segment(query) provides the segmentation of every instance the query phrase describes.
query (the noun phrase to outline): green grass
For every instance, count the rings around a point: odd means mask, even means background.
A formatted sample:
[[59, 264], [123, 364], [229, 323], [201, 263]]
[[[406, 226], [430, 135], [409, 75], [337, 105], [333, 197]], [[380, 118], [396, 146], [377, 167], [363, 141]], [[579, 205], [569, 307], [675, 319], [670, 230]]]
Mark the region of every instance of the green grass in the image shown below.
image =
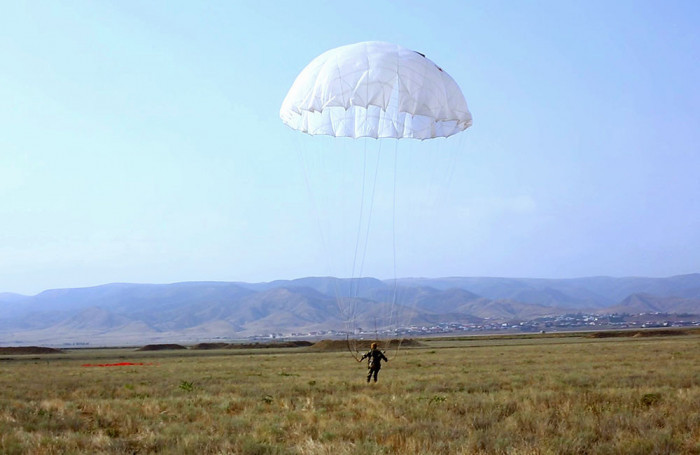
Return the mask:
[[[106, 453], [375, 454], [447, 453], [462, 454], [700, 454], [700, 335], [666, 337], [591, 339], [586, 337], [428, 340], [424, 349], [402, 349], [380, 372], [378, 384], [365, 384], [365, 363], [358, 363], [346, 352], [316, 352], [299, 348], [268, 351], [184, 351], [139, 353], [129, 350], [80, 350], [52, 356], [15, 357], [0, 362], [0, 454]], [[99, 368], [80, 367], [85, 363], [110, 363], [124, 361], [145, 362], [153, 365]]]

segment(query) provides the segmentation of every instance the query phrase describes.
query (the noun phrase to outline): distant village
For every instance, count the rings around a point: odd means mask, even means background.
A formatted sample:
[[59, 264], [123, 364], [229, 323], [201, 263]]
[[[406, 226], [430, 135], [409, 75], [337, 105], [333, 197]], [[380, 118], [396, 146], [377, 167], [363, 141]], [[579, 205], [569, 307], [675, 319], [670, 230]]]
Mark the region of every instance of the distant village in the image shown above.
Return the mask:
[[366, 330], [359, 328], [353, 333], [340, 330], [329, 330], [306, 332], [258, 334], [249, 338], [256, 340], [287, 338], [344, 338], [348, 336], [358, 337], [374, 337], [378, 335], [383, 338], [394, 337], [416, 337], [454, 335], [509, 333], [543, 333], [565, 331], [590, 330], [592, 331], [659, 328], [700, 327], [700, 315], [692, 314], [677, 314], [654, 312], [656, 313], [622, 314], [597, 314], [575, 313], [553, 316], [547, 316], [525, 321], [511, 321], [507, 322], [486, 320], [478, 323], [443, 322], [428, 326], [413, 325], [389, 331]]

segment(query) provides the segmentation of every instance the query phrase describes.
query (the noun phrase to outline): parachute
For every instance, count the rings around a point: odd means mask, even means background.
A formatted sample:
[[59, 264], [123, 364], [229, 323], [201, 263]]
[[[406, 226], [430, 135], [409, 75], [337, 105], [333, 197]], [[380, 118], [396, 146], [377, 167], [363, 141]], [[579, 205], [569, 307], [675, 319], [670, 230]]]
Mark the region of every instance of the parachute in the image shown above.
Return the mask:
[[[444, 70], [420, 53], [394, 44], [376, 41], [369, 41], [339, 47], [325, 52], [314, 59], [300, 72], [280, 107], [280, 119], [292, 129], [311, 135], [323, 135], [336, 137], [381, 139], [395, 139], [407, 138], [421, 140], [450, 137], [472, 126], [472, 117], [459, 86]], [[345, 319], [348, 334], [357, 333], [356, 320], [359, 311], [357, 305], [363, 301], [356, 287], [352, 294], [340, 290], [337, 295], [338, 304]], [[365, 161], [362, 165], [362, 205], [359, 211], [357, 243], [354, 249], [353, 273], [359, 256], [363, 262], [366, 251], [360, 251], [361, 231], [369, 230], [372, 208], [364, 208], [367, 152], [365, 141]], [[394, 287], [394, 295], [382, 307], [387, 308], [385, 317], [377, 317], [384, 333], [391, 332], [398, 334], [407, 321], [396, 322], [399, 311]], [[396, 166], [394, 162], [394, 199], [396, 195]], [[377, 169], [374, 173], [376, 183], [379, 166], [379, 152], [377, 152]], [[367, 217], [367, 227], [362, 226], [363, 216]], [[374, 198], [374, 187], [371, 192]]]
[[362, 42], [330, 50], [315, 58], [298, 76], [282, 104], [280, 116], [284, 123], [294, 129], [313, 135], [329, 135], [339, 137], [403, 138], [426, 139], [451, 136], [471, 126], [472, 118], [461, 90], [449, 75], [422, 54], [393, 44], [382, 42]]

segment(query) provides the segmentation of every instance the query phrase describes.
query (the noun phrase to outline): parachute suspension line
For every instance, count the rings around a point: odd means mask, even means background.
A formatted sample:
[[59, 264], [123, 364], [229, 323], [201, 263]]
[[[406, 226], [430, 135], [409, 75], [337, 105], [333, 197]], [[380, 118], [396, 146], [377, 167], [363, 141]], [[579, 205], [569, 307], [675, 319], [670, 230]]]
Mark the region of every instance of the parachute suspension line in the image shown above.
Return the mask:
[[[368, 186], [368, 150], [367, 143], [368, 139], [364, 137], [363, 144], [363, 154], [362, 177], [359, 215], [358, 217], [356, 239], [351, 272], [349, 296], [345, 297], [350, 299], [348, 322], [352, 327], [350, 331], [354, 333], [356, 329], [357, 308], [357, 304], [360, 291], [360, 281], [363, 275], [364, 266], [368, 247], [369, 235], [373, 210], [380, 159], [380, 152], [378, 153], [371, 185], [369, 189], [369, 201], [367, 201]], [[365, 207], [366, 203], [369, 203], [369, 208]], [[379, 152], [382, 150], [380, 145]]]
[[[318, 231], [324, 251], [328, 251], [329, 247], [324, 230], [321, 224], [321, 216], [317, 200], [314, 196], [314, 192], [311, 183], [309, 168], [309, 165], [301, 149], [303, 147], [297, 147], [297, 151], [302, 167], [304, 180], [308, 195], [311, 201], [313, 216], [316, 222], [317, 231]], [[326, 267], [329, 271], [332, 268], [328, 258], [328, 254], [325, 253]]]
[[392, 244], [393, 266], [393, 273], [394, 289], [392, 303], [396, 304], [397, 279], [396, 242], [396, 213], [397, 177], [398, 145], [398, 141], [394, 141], [394, 145], [393, 182], [392, 212]]
[[[356, 275], [358, 255], [358, 251], [360, 246], [364, 213], [365, 190], [366, 184], [367, 160], [367, 139], [365, 138], [363, 143], [364, 147], [363, 154], [362, 179], [361, 192], [360, 207], [357, 226], [357, 230], [355, 247], [351, 272], [351, 295], [354, 299], [359, 293], [359, 278], [362, 277]], [[366, 244], [364, 248], [366, 252]]]
[[[449, 192], [451, 189], [454, 177], [455, 171], [457, 167], [457, 150], [461, 151], [461, 146], [457, 148], [450, 148], [449, 157], [448, 169], [448, 173], [446, 181], [446, 190]], [[458, 141], [462, 144], [463, 136], [459, 135]]]
[[350, 337], [350, 333], [346, 334], [346, 338], [347, 348], [350, 353], [352, 356], [358, 363], [362, 361], [357, 350], [357, 344], [353, 342], [352, 346], [351, 344]]
[[[353, 256], [353, 260], [350, 278], [350, 286], [349, 293], [346, 298], [350, 300], [349, 313], [349, 319], [348, 324], [352, 328], [347, 331], [354, 333], [357, 327], [357, 308], [361, 275], [356, 273], [358, 268], [357, 264], [361, 242], [363, 221], [365, 209], [365, 202], [367, 166], [367, 138], [363, 139], [363, 153], [362, 174], [361, 187], [360, 204], [355, 242], [355, 247]], [[355, 340], [353, 339], [355, 351], [357, 350]], [[366, 244], [363, 249], [366, 251]]]
[[[324, 253], [323, 255], [326, 263], [326, 270], [333, 270], [329, 255], [330, 248], [326, 234], [321, 222], [321, 215], [317, 198], [315, 196], [310, 177], [309, 163], [302, 151], [302, 147], [300, 144], [296, 149], [300, 161], [302, 166], [304, 180], [308, 195], [311, 201], [313, 216], [316, 222], [316, 226]], [[346, 319], [346, 329], [348, 329], [348, 319], [347, 312], [343, 304], [343, 299], [338, 280], [334, 280], [334, 285], [335, 299], [338, 310], [342, 318]]]
[[[372, 221], [373, 210], [380, 163], [381, 151], [381, 140], [378, 141], [378, 150], [371, 183], [371, 187], [367, 188], [368, 180], [368, 159], [367, 138], [364, 138], [362, 186], [360, 212], [359, 216], [355, 250], [353, 261], [351, 287], [351, 297], [353, 300], [351, 318], [354, 332], [356, 328], [357, 306], [357, 300], [360, 290], [360, 281], [363, 275], [364, 268], [369, 242], [369, 237]], [[369, 196], [366, 220], [364, 220], [365, 216], [365, 201], [367, 200], [366, 193], [369, 188]], [[375, 337], [379, 341], [379, 333], [376, 318], [375, 316]], [[350, 340], [348, 337], [348, 346], [350, 346]], [[364, 227], [364, 237], [362, 233]], [[355, 352], [357, 352], [356, 345]]]
[[[394, 143], [393, 183], [392, 212], [392, 244], [393, 266], [393, 288], [389, 319], [390, 321], [390, 326], [399, 329], [398, 322], [399, 322], [397, 300], [398, 289], [397, 266], [396, 243], [396, 216], [397, 194], [398, 155], [398, 139]], [[400, 337], [397, 342], [394, 357], [399, 354], [398, 353], [402, 340]]]
[[[443, 158], [432, 168], [429, 181], [427, 183], [427, 192], [429, 197], [426, 198], [426, 205], [429, 209], [437, 207], [439, 203], [448, 197], [454, 177], [457, 162], [458, 154], [462, 147], [443, 147], [443, 140], [431, 141], [436, 148], [434, 155]], [[446, 138], [445, 141], [453, 141], [462, 139], [461, 134], [458, 139]], [[442, 149], [447, 148], [447, 151]]]
[[457, 143], [456, 147], [449, 147], [449, 165], [448, 163], [449, 169], [446, 180], [446, 195], [451, 193], [452, 187], [454, 180], [455, 173], [460, 154], [465, 147], [465, 139], [464, 135], [458, 135], [453, 141]]
[[376, 186], [379, 168], [380, 159], [381, 153], [381, 146], [382, 142], [380, 139], [378, 142], [378, 150], [377, 155], [370, 199], [370, 204], [367, 223], [365, 235], [364, 245], [365, 245], [362, 258], [360, 264], [360, 276], [362, 276], [368, 247], [369, 235], [373, 211], [373, 207], [374, 203]]

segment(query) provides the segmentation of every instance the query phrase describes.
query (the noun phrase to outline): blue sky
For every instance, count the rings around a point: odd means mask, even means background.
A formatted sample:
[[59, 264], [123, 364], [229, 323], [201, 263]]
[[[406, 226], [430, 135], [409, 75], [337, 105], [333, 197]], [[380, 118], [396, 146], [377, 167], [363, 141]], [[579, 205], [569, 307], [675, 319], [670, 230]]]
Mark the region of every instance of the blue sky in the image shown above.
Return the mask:
[[[0, 292], [36, 293], [45, 289], [122, 282], [160, 283], [195, 280], [262, 281], [317, 275], [426, 276], [576, 277], [596, 275], [663, 276], [700, 272], [700, 3], [627, 1], [321, 2], [36, 1], [4, 3], [0, 21]], [[299, 71], [317, 55], [336, 46], [370, 40], [388, 41], [422, 52], [448, 72], [461, 87], [474, 117], [474, 127], [450, 139], [431, 141], [350, 141], [306, 136], [283, 126], [278, 115], [280, 104]], [[358, 213], [364, 156], [372, 163], [380, 155], [375, 197]], [[393, 183], [394, 153], [396, 157], [396, 198]], [[354, 247], [360, 230], [361, 248]]]

